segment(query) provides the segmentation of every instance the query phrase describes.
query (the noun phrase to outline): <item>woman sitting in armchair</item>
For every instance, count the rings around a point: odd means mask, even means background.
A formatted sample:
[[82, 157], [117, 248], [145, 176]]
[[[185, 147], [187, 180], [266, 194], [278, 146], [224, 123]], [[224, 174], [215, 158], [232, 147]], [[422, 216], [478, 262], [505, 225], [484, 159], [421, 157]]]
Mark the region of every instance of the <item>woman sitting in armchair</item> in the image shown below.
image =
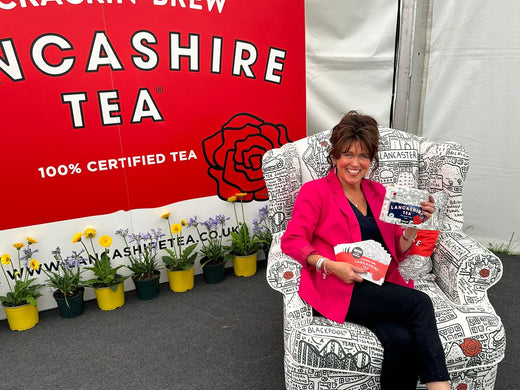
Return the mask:
[[[303, 264], [299, 290], [300, 297], [313, 307], [314, 313], [338, 322], [348, 321], [362, 325], [374, 332], [385, 348], [380, 381], [382, 390], [394, 389], [399, 390], [416, 389], [418, 377], [431, 390], [446, 390], [450, 388], [444, 353], [437, 329], [432, 302], [427, 295], [413, 288], [413, 281], [406, 283], [399, 273], [398, 262], [402, 260], [414, 241], [417, 230], [409, 227], [403, 230], [400, 226], [382, 222], [378, 217], [383, 205], [385, 189], [381, 184], [364, 178], [372, 164], [378, 165], [379, 133], [376, 120], [351, 110], [334, 128], [331, 135], [331, 147], [328, 158], [331, 168], [326, 177], [306, 183], [302, 187], [295, 202], [292, 217], [281, 240], [282, 251]], [[345, 262], [335, 261], [334, 245], [372, 239], [378, 242], [390, 253], [392, 259], [382, 286], [364, 281], [360, 274], [365, 270]], [[430, 218], [435, 209], [433, 199], [430, 195], [429, 201], [420, 203], [426, 220]]]

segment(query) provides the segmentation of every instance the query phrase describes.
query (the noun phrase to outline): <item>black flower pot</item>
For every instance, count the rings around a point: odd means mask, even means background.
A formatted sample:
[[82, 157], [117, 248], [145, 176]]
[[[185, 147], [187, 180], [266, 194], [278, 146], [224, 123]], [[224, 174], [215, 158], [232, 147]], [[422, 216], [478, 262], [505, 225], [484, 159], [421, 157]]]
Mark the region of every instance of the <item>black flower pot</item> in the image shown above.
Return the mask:
[[[223, 258], [221, 261], [215, 262], [207, 262], [202, 268], [205, 281], [210, 284], [215, 284], [219, 283], [223, 281], [225, 276], [225, 262]], [[201, 264], [203, 264], [208, 260], [205, 258], [201, 259]]]
[[58, 310], [62, 318], [73, 318], [77, 317], [83, 313], [84, 309], [84, 288], [77, 289], [77, 294], [70, 297], [65, 298], [59, 291], [54, 291], [53, 296], [56, 301], [58, 306]]
[[160, 273], [157, 273], [154, 278], [140, 280], [138, 279], [133, 279], [136, 289], [138, 299], [143, 300], [150, 300], [158, 297], [160, 289], [159, 283], [160, 277]]

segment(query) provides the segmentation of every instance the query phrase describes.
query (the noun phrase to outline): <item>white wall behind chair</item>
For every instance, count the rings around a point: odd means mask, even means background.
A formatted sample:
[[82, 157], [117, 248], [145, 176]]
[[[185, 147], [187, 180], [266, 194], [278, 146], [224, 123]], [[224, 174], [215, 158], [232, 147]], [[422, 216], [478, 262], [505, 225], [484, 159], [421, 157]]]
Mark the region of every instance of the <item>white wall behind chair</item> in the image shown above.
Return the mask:
[[373, 116], [383, 125], [388, 125], [391, 105], [393, 77], [395, 37], [397, 19], [398, 1], [378, 0], [365, 1], [361, 0], [338, 1], [334, 0], [306, 0], [307, 117], [308, 135], [329, 129], [337, 123], [343, 114], [352, 109], [356, 109]]
[[517, 204], [520, 191], [520, 134], [517, 115], [520, 105], [520, 3], [516, 1], [491, 2], [482, 0], [464, 0], [458, 1], [434, 0], [431, 49], [424, 114], [423, 135], [433, 140], [451, 140], [463, 144], [470, 156], [470, 168], [464, 190], [464, 205], [465, 225], [469, 233], [484, 244], [508, 241], [513, 232], [520, 238], [520, 209]]

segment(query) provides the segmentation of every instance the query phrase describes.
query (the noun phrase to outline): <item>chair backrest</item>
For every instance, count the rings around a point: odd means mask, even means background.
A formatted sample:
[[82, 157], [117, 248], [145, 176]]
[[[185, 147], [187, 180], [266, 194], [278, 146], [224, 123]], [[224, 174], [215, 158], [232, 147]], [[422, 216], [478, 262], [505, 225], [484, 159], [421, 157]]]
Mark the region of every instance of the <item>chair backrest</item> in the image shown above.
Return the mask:
[[[372, 179], [386, 185], [394, 184], [426, 190], [432, 194], [444, 192], [446, 200], [441, 231], [462, 230], [463, 222], [462, 195], [463, 184], [469, 167], [469, 156], [460, 144], [449, 142], [433, 142], [421, 137], [390, 128], [380, 127], [379, 167], [373, 174]], [[323, 177], [328, 173], [329, 167], [327, 157], [330, 146], [329, 140], [331, 131], [328, 130], [273, 149], [265, 153], [262, 166], [269, 197], [269, 214], [273, 232], [284, 231], [291, 216], [294, 202], [302, 184], [308, 181]]]

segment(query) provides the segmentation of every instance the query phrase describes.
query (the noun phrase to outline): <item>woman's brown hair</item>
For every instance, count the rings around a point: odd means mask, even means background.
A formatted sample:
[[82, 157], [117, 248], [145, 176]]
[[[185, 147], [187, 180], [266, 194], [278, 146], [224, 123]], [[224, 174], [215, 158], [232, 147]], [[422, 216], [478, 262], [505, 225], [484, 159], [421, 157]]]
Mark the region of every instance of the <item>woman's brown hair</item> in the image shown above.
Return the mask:
[[377, 121], [373, 118], [367, 115], [363, 115], [355, 111], [349, 111], [333, 129], [330, 139], [331, 147], [327, 160], [332, 170], [333, 164], [333, 159], [339, 159], [344, 151], [350, 149], [351, 146], [357, 142], [366, 148], [373, 166], [372, 172], [379, 167], [378, 149], [379, 145], [379, 133]]

